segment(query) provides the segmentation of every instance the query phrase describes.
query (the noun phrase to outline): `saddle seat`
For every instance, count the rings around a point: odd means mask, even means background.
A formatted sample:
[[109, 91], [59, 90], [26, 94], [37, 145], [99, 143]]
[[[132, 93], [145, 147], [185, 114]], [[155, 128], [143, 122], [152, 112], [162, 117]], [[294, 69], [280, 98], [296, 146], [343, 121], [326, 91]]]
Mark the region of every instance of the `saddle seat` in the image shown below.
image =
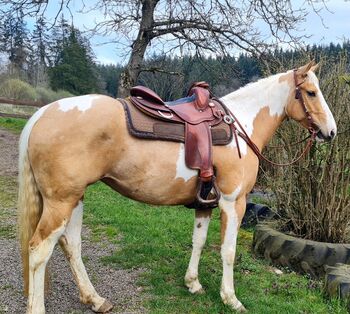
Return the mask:
[[[189, 90], [187, 97], [168, 102], [163, 101], [156, 93], [147, 87], [139, 86], [133, 87], [130, 92], [130, 100], [133, 105], [142, 112], [147, 115], [158, 120], [162, 120], [167, 125], [171, 124], [184, 125], [185, 161], [186, 165], [190, 168], [199, 170], [199, 182], [197, 190], [196, 208], [207, 208], [217, 206], [220, 195], [220, 193], [216, 185], [212, 157], [212, 128], [223, 122], [223, 118], [227, 113], [226, 108], [214, 98], [209, 90], [209, 85], [205, 82], [199, 82], [193, 84]], [[206, 199], [213, 188], [214, 192], [214, 199]]]
[[[158, 117], [180, 122], [186, 122], [195, 125], [207, 121], [215, 121], [218, 117], [214, 116], [211, 107], [215, 107], [214, 103], [210, 103], [210, 93], [208, 89], [209, 87], [207, 83], [203, 82], [199, 82], [192, 86], [189, 91], [188, 96], [174, 101], [164, 102], [155, 92], [148, 88], [143, 86], [137, 86], [132, 88], [130, 92], [130, 96], [138, 98], [138, 102], [141, 107], [149, 113]], [[173, 116], [174, 112], [176, 116]]]

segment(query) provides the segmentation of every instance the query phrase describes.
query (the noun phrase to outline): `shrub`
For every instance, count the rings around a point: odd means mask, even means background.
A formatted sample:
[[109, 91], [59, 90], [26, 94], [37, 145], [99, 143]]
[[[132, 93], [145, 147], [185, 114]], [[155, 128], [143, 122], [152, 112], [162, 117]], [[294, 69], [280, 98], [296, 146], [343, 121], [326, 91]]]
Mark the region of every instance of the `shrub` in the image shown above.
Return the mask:
[[0, 96], [5, 97], [17, 99], [28, 100], [35, 100], [36, 98], [36, 94], [35, 90], [32, 86], [25, 82], [20, 80], [21, 79], [9, 79], [5, 81], [0, 85]]
[[52, 89], [48, 88], [41, 87], [37, 87], [36, 90], [38, 100], [40, 100], [47, 104], [62, 98], [70, 97], [74, 96], [74, 95], [67, 91], [63, 90], [53, 91]]
[[52, 90], [48, 88], [40, 87], [36, 87], [36, 92], [38, 100], [39, 100], [46, 104], [50, 103], [56, 100], [57, 100], [57, 93]]
[[75, 96], [75, 95], [65, 90], [57, 90], [56, 93], [57, 99], [68, 98], [66, 97], [71, 97]]

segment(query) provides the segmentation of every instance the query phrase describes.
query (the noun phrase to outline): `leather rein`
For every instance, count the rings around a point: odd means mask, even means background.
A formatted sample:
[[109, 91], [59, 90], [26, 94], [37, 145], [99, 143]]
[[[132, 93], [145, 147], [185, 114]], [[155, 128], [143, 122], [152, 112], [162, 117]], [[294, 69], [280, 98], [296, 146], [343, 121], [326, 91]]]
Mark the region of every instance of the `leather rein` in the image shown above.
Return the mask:
[[[288, 166], [293, 164], [297, 162], [308, 152], [314, 141], [316, 137], [318, 129], [310, 113], [307, 108], [303, 97], [301, 91], [300, 86], [305, 82], [305, 78], [302, 82], [298, 83], [297, 76], [297, 69], [294, 69], [293, 71], [295, 87], [295, 99], [298, 99], [301, 106], [306, 116], [307, 122], [307, 128], [310, 134], [309, 139], [304, 149], [300, 155], [291, 161], [287, 163], [277, 163], [270, 160], [260, 152], [259, 148], [255, 144], [248, 135], [239, 121], [232, 112], [227, 106], [223, 106], [228, 110], [229, 115], [224, 116], [224, 121], [229, 124], [232, 130], [235, 140], [238, 152], [239, 158], [242, 158], [238, 140], [239, 135], [247, 144], [257, 156], [261, 160], [263, 160], [275, 166]], [[224, 105], [222, 101], [216, 98], [214, 99], [222, 104], [220, 105]], [[234, 124], [237, 123], [237, 126]]]

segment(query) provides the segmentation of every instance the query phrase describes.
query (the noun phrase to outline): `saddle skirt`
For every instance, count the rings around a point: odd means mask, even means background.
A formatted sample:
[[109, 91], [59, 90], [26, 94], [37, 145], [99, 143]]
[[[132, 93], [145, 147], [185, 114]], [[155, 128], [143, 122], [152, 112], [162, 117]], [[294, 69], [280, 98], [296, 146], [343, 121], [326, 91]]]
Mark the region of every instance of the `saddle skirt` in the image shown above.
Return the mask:
[[[141, 139], [162, 140], [180, 142], [185, 143], [185, 124], [180, 122], [173, 122], [166, 119], [162, 120], [144, 113], [141, 109], [133, 105], [130, 99], [127, 99], [122, 101], [122, 102], [126, 116], [128, 130], [131, 135]], [[213, 145], [226, 145], [230, 143], [232, 139], [232, 132], [230, 126], [222, 121], [220, 123], [210, 128]]]

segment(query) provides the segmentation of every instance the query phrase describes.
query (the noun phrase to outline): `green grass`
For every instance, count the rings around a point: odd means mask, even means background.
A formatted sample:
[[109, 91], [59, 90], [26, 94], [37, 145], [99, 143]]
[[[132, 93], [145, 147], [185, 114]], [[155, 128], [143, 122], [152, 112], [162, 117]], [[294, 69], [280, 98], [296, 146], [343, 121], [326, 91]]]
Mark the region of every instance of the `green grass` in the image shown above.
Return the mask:
[[13, 239], [16, 237], [16, 232], [15, 227], [10, 225], [5, 226], [1, 226], [0, 224], [0, 238]]
[[16, 213], [15, 206], [16, 208], [17, 187], [16, 178], [10, 177], [0, 176], [0, 238], [13, 239], [16, 235], [15, 225], [7, 223], [9, 218], [14, 218]]
[[2, 127], [14, 132], [15, 133], [20, 133], [22, 130], [27, 121], [28, 120], [22, 119], [18, 119], [10, 118], [0, 117], [0, 127]]
[[[96, 230], [95, 235], [104, 235], [119, 241], [121, 248], [112, 255], [103, 259], [104, 263], [128, 269], [133, 268], [144, 268], [145, 271], [139, 282], [147, 293], [146, 304], [151, 313], [228, 313], [234, 312], [222, 304], [219, 293], [222, 270], [220, 254], [219, 210], [215, 210], [209, 230], [208, 240], [200, 264], [200, 280], [206, 291], [205, 295], [191, 295], [184, 286], [183, 280], [191, 253], [191, 241], [193, 222], [193, 212], [183, 207], [158, 207], [146, 205], [129, 200], [112, 191], [107, 187], [100, 183], [88, 188], [85, 199], [85, 221]], [[322, 283], [309, 280], [305, 277], [292, 273], [287, 272], [281, 276], [276, 275], [270, 271], [270, 267], [264, 262], [253, 257], [250, 251], [252, 236], [252, 231], [241, 230], [239, 236], [237, 258], [235, 269], [236, 294], [251, 313], [347, 313], [345, 306], [338, 300], [329, 300], [322, 295]]]
[[[17, 187], [16, 178], [11, 177], [7, 176], [0, 176], [0, 209], [5, 208], [12, 208], [16, 206]], [[1, 210], [0, 212], [0, 220], [1, 218]]]

